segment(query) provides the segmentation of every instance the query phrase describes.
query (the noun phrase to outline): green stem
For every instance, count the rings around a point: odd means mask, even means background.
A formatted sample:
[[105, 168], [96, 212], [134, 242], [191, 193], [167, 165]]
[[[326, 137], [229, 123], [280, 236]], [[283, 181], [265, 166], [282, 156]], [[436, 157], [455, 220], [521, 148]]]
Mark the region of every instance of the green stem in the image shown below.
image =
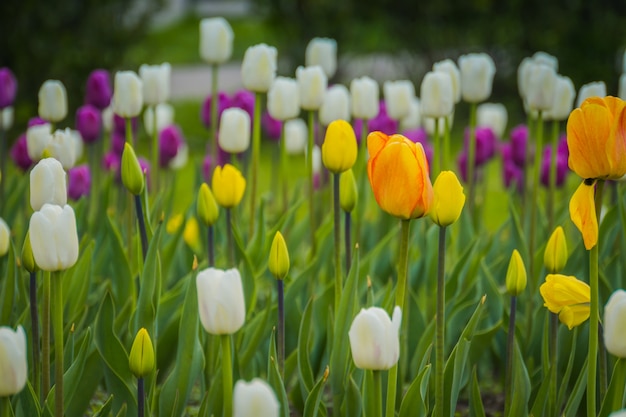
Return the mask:
[[218, 67], [217, 63], [212, 65], [211, 92], [211, 113], [210, 136], [212, 147], [212, 152], [213, 158], [217, 158], [218, 152], [217, 130], [218, 120], [218, 107], [219, 103], [218, 92]]
[[543, 142], [543, 128], [542, 111], [538, 111], [537, 116], [537, 129], [535, 149], [533, 169], [532, 196], [531, 200], [530, 213], [529, 254], [529, 261], [530, 281], [529, 286], [531, 294], [535, 294], [535, 290], [537, 281], [537, 275], [534, 252], [535, 250], [535, 236], [538, 207], [538, 195], [540, 179], [541, 165]]
[[444, 134], [443, 157], [443, 164], [440, 168], [443, 170], [451, 166], [449, 162], [450, 160], [450, 121], [447, 115], [444, 119]]
[[599, 342], [599, 351], [598, 355], [599, 361], [599, 394], [601, 399], [604, 399], [607, 391], [607, 354], [606, 349], [604, 344], [603, 331], [603, 327], [601, 321], [599, 324], [598, 340]]
[[350, 269], [351, 263], [351, 212], [345, 212], [344, 221], [344, 231], [345, 251], [346, 269], [346, 273], [348, 273]]
[[285, 334], [284, 311], [284, 281], [278, 278], [277, 283], [278, 307], [278, 326], [277, 330], [278, 358], [278, 364], [281, 375], [284, 379], [284, 370], [285, 348]]
[[513, 355], [515, 343], [515, 333], [516, 311], [517, 297], [512, 295], [511, 300], [509, 319], [509, 323], [507, 341], [507, 356], [505, 380], [505, 411], [504, 416], [508, 416], [512, 397], [513, 363]]
[[[525, 156], [523, 170], [524, 186], [522, 198], [522, 208], [523, 218], [526, 219], [527, 212], [529, 203], [529, 194], [531, 181], [530, 180], [529, 168], [531, 156], [531, 143], [530, 145], [533, 129], [533, 121], [532, 112], [528, 110], [527, 117], [527, 128], [528, 134], [524, 150]], [[531, 322], [529, 319], [529, 323]]]
[[316, 250], [315, 233], [316, 227], [315, 223], [314, 200], [314, 187], [313, 164], [313, 151], [314, 139], [315, 119], [315, 115], [314, 111], [309, 111], [308, 124], [307, 162], [307, 170], [309, 182], [309, 224], [311, 243], [311, 257], [315, 256]]
[[152, 153], [152, 165], [151, 165], [154, 190], [158, 190], [159, 184], [159, 147], [157, 125], [157, 106], [155, 104], [152, 108], [153, 113], [152, 128], [152, 145], [151, 149]]
[[469, 145], [467, 165], [467, 174], [469, 202], [469, 206], [468, 208], [472, 219], [476, 218], [474, 211], [475, 197], [475, 191], [474, 187], [475, 177], [475, 164], [476, 142], [476, 119], [477, 103], [470, 103], [470, 124], [469, 126], [470, 130]]
[[549, 219], [548, 230], [550, 231], [554, 230], [555, 218], [555, 209], [554, 205], [556, 200], [555, 198], [556, 188], [557, 166], [556, 161], [558, 144], [559, 122], [560, 121], [554, 120], [552, 124], [552, 145], [550, 167], [549, 184], [548, 207], [548, 221]]
[[128, 117], [126, 118], [125, 119], [125, 126], [126, 142], [132, 145], [134, 149], [135, 145], [134, 140], [134, 136], [132, 130], [132, 118]]
[[229, 334], [221, 335], [222, 361], [223, 391], [224, 394], [223, 417], [231, 417], [233, 408], [233, 373], [232, 366], [231, 343], [231, 337]]
[[431, 176], [434, 177], [442, 170], [443, 164], [443, 156], [442, 143], [441, 138], [439, 132], [439, 118], [433, 118], [434, 124], [434, 133], [435, 155], [433, 163], [433, 168], [431, 171]]
[[341, 226], [339, 192], [340, 194], [340, 174], [333, 173], [333, 194], [334, 236], [334, 246], [335, 276], [335, 314], [338, 313], [342, 290], [343, 281], [342, 277], [341, 256]]
[[446, 227], [444, 226], [439, 229], [438, 263], [437, 286], [437, 298], [436, 331], [436, 368], [435, 373], [436, 377], [435, 412], [435, 417], [443, 417], [444, 413], [444, 344], [445, 322], [445, 253]]
[[256, 200], [260, 151], [260, 130], [261, 108], [261, 102], [262, 94], [257, 92], [255, 95], [255, 100], [253, 120], [252, 143], [252, 150], [251, 173], [249, 180], [251, 183], [250, 206], [249, 231], [249, 237], [254, 233], [256, 212], [255, 210], [256, 206]]
[[288, 181], [287, 160], [287, 156], [285, 140], [285, 121], [282, 121], [281, 127], [280, 146], [280, 166], [279, 170], [280, 174], [280, 181], [282, 184], [282, 202], [283, 212], [287, 212], [288, 206]]
[[138, 380], [137, 390], [138, 394], [138, 417], [144, 417], [145, 392], [144, 385], [144, 380], [141, 376]]
[[227, 241], [228, 249], [227, 247], [228, 253], [229, 264], [232, 268], [236, 266], [235, 262], [234, 249], [233, 235], [232, 214], [232, 208], [226, 208], [226, 219]]
[[10, 396], [5, 396], [7, 397], [0, 397], [0, 415], [5, 416], [10, 416], [14, 415], [12, 410]]
[[372, 374], [373, 390], [374, 397], [373, 402], [374, 407], [372, 411], [372, 416], [382, 416], [382, 386], [381, 377], [382, 371], [376, 370], [371, 371]]
[[215, 264], [214, 253], [214, 233], [213, 226], [209, 224], [208, 229], [208, 266], [212, 268]]
[[63, 394], [64, 355], [63, 313], [64, 305], [63, 301], [62, 284], [61, 276], [60, 272], [54, 272], [52, 279], [52, 290], [54, 299], [53, 314], [53, 322], [55, 349], [55, 417], [63, 417], [64, 413]]
[[42, 380], [41, 403], [45, 400], [50, 390], [50, 310], [50, 299], [51, 293], [50, 289], [51, 283], [50, 284], [51, 277], [49, 271], [44, 271], [43, 280], [43, 291], [42, 314], [42, 357], [43, 361], [42, 368]]
[[142, 207], [140, 195], [134, 195], [135, 205], [140, 235], [141, 244], [143, 259], [144, 263], [147, 255], [148, 245], [147, 234], [146, 229]]
[[558, 361], [557, 363], [558, 333], [558, 315], [550, 312], [550, 334], [549, 338], [550, 344], [550, 379], [548, 403], [549, 403], [548, 413], [552, 416], [558, 416], [557, 389], [557, 369]]
[[38, 395], [40, 391], [40, 381], [39, 368], [40, 364], [39, 339], [39, 325], [38, 312], [37, 295], [36, 272], [30, 272], [30, 288], [29, 286], [30, 298], [31, 328], [32, 334], [32, 351], [33, 359], [32, 363], [33, 375], [33, 389]]

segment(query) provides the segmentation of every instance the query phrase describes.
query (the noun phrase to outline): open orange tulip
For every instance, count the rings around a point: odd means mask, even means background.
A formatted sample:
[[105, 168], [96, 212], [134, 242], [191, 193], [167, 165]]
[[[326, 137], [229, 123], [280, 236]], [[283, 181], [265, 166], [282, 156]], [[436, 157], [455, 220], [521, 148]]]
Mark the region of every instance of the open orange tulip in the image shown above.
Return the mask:
[[404, 219], [418, 218], [427, 215], [433, 200], [433, 190], [429, 175], [429, 166], [422, 146], [413, 142], [399, 134], [388, 136], [381, 132], [373, 132], [368, 135], [367, 142], [369, 157], [367, 165], [368, 175], [375, 198], [380, 207], [389, 214]]

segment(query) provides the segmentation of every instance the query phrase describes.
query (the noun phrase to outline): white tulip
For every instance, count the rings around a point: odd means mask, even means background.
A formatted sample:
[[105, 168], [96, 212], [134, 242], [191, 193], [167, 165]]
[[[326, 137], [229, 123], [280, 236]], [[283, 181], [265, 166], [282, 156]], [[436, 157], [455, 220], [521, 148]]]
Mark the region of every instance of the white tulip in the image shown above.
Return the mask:
[[234, 387], [233, 400], [233, 417], [279, 417], [280, 405], [273, 390], [267, 382], [257, 378], [248, 383], [242, 380], [237, 381]]
[[307, 135], [308, 132], [306, 124], [303, 119], [297, 118], [286, 121], [284, 126], [285, 144], [285, 148], [288, 155], [300, 155], [305, 153], [308, 138]]
[[528, 107], [532, 111], [544, 111], [551, 108], [554, 98], [555, 86], [557, 75], [553, 68], [542, 63], [532, 63], [528, 70], [528, 81], [525, 99]]
[[531, 57], [525, 57], [522, 61], [518, 67], [517, 73], [517, 77], [518, 89], [520, 96], [525, 104], [525, 101], [527, 94], [528, 77], [529, 71], [534, 61]]
[[61, 164], [57, 159], [51, 158], [45, 158], [37, 163], [30, 173], [30, 203], [33, 210], [38, 212], [46, 203], [62, 206], [66, 205], [67, 199], [66, 174]]
[[312, 162], [313, 174], [317, 174], [321, 173], [323, 166], [322, 155], [320, 147], [318, 145], [314, 145], [312, 153]]
[[421, 105], [421, 101], [417, 97], [412, 100], [410, 107], [409, 112], [405, 117], [400, 120], [400, 130], [403, 131], [419, 128], [422, 124]]
[[614, 292], [610, 297], [605, 307], [604, 314], [604, 339], [606, 348], [609, 353], [620, 358], [626, 358], [626, 339], [624, 336], [626, 332], [626, 291], [620, 289]]
[[[103, 128], [105, 132], [109, 133], [113, 130], [114, 116], [113, 105], [110, 105], [103, 110], [101, 115]], [[112, 100], [113, 102], [113, 97]]]
[[362, 309], [354, 319], [349, 331], [349, 338], [353, 359], [356, 367], [363, 369], [380, 370], [388, 370], [396, 364], [399, 358], [399, 331], [402, 318], [402, 313], [400, 307], [395, 306], [392, 320], [384, 309], [376, 307], [371, 307], [367, 309]]
[[10, 229], [8, 225], [4, 219], [0, 218], [0, 258], [8, 253], [10, 242]]
[[37, 161], [41, 159], [44, 151], [48, 146], [49, 143], [52, 139], [51, 124], [47, 123], [28, 127], [26, 132], [27, 150], [30, 160]]
[[234, 36], [233, 31], [229, 23], [222, 17], [202, 19], [200, 23], [200, 54], [203, 60], [210, 64], [222, 64], [229, 60], [232, 54]]
[[584, 100], [590, 97], [601, 97], [603, 98], [607, 96], [607, 92], [606, 85], [603, 81], [598, 81], [586, 84], [581, 87], [579, 91], [578, 96], [576, 107], [580, 107]]
[[166, 102], [170, 96], [170, 89], [171, 67], [169, 63], [164, 63], [160, 65], [142, 65], [139, 69], [139, 74], [142, 80], [143, 92], [143, 100], [146, 105], [152, 106]]
[[271, 117], [277, 120], [284, 121], [297, 117], [300, 113], [300, 104], [298, 83], [295, 79], [286, 77], [277, 77], [272, 84], [268, 92], [267, 99], [267, 108]]
[[46, 80], [40, 89], [38, 96], [39, 101], [38, 114], [43, 119], [52, 122], [58, 122], [64, 119], [67, 114], [67, 93], [64, 84], [57, 80]]
[[608, 417], [626, 417], [626, 409], [623, 409], [621, 410], [610, 413]]
[[213, 268], [209, 268], [199, 272], [196, 278], [199, 312], [201, 323], [207, 332], [214, 335], [231, 334], [236, 332], [243, 326], [245, 319], [245, 302], [241, 277], [237, 269], [224, 270]]
[[400, 80], [398, 81], [385, 81], [383, 88], [387, 113], [389, 117], [395, 120], [399, 120], [408, 115], [412, 101], [415, 97], [415, 89], [412, 82], [405, 80]]
[[350, 86], [352, 109], [352, 114], [355, 119], [369, 120], [375, 118], [379, 112], [379, 87], [377, 82], [369, 77], [365, 76], [360, 78], [356, 78], [351, 81]]
[[114, 81], [114, 96], [112, 100], [114, 113], [125, 118], [130, 118], [138, 116], [141, 112], [143, 105], [143, 89], [142, 82], [135, 72], [131, 71], [120, 71], [116, 73]]
[[79, 131], [77, 130], [71, 129], [70, 132], [71, 132], [71, 136], [73, 140], [74, 150], [75, 162], [80, 160], [82, 158], [84, 151], [84, 142], [82, 137]]
[[620, 76], [619, 83], [618, 95], [622, 100], [626, 100], [626, 73], [624, 73]]
[[351, 116], [350, 107], [350, 94], [348, 90], [344, 85], [337, 84], [330, 87], [326, 92], [321, 106], [319, 110], [319, 120], [322, 125], [327, 126], [334, 120], [344, 120], [349, 121]]
[[558, 75], [555, 83], [554, 96], [551, 108], [545, 112], [545, 120], [553, 120], [562, 121], [567, 119], [573, 108], [576, 93], [574, 85], [572, 81], [569, 77]]
[[62, 165], [65, 170], [71, 169], [74, 165], [76, 161], [76, 141], [71, 129], [67, 128], [62, 130], [58, 130], [52, 135], [52, 139], [48, 144], [46, 149], [52, 157], [58, 160]]
[[0, 376], [0, 397], [7, 397], [17, 394], [23, 390], [27, 380], [27, 352], [26, 335], [21, 325], [14, 331], [8, 327], [2, 326], [0, 329]]
[[533, 54], [532, 59], [535, 63], [541, 63], [550, 67], [556, 72], [558, 71], [558, 58], [543, 51], [538, 51]]
[[[156, 115], [157, 117], [156, 122], [157, 134], [161, 132], [164, 128], [174, 123], [174, 108], [170, 104], [166, 103], [156, 105]], [[154, 128], [154, 111], [152, 107], [147, 107], [144, 112], [144, 127], [148, 135], [152, 136]]]
[[79, 247], [74, 209], [69, 204], [62, 207], [54, 204], [44, 204], [42, 208], [31, 216], [29, 228], [29, 236], [35, 262], [44, 271], [55, 271], [67, 269], [73, 266], [77, 262]]
[[336, 71], [337, 65], [337, 44], [336, 40], [328, 38], [313, 38], [307, 45], [305, 53], [305, 63], [306, 67], [318, 65], [321, 67], [328, 78], [332, 78]]
[[1, 110], [0, 111], [0, 131], [5, 130], [3, 131], [8, 131], [13, 126], [14, 118], [14, 110], [12, 106], [8, 106]]
[[446, 59], [444, 60], [433, 64], [432, 70], [436, 72], [442, 71], [446, 73], [450, 76], [452, 84], [452, 91], [454, 102], [455, 104], [460, 102], [461, 98], [460, 71], [454, 61], [450, 59]]
[[322, 103], [327, 87], [327, 77], [323, 70], [320, 66], [313, 66], [311, 67], [298, 67], [296, 71], [296, 78], [298, 83], [299, 89], [300, 104], [302, 109], [310, 111], [318, 110]]
[[249, 90], [263, 93], [268, 91], [276, 75], [277, 61], [277, 51], [275, 47], [264, 44], [259, 44], [249, 47], [245, 52], [242, 64], [242, 79], [244, 87]]
[[500, 103], [484, 103], [477, 106], [477, 126], [482, 126], [491, 128], [498, 138], [503, 138], [508, 119], [508, 114], [505, 106]]
[[421, 113], [424, 118], [436, 118], [445, 117], [452, 113], [454, 109], [454, 101], [452, 80], [448, 72], [440, 71], [431, 71], [425, 75], [421, 84], [420, 96], [421, 98]]
[[474, 53], [460, 56], [458, 62], [461, 75], [461, 89], [463, 100], [467, 102], [474, 103], [480, 102], [485, 100], [491, 95], [493, 80], [496, 70], [493, 59], [485, 53]]
[[250, 116], [246, 111], [239, 108], [230, 108], [223, 111], [220, 119], [218, 139], [218, 143], [223, 150], [230, 153], [241, 153], [247, 150], [250, 145]]
[[174, 158], [169, 162], [168, 167], [174, 170], [177, 170], [183, 167], [187, 164], [188, 160], [188, 155], [189, 151], [187, 143], [183, 143], [179, 148]]

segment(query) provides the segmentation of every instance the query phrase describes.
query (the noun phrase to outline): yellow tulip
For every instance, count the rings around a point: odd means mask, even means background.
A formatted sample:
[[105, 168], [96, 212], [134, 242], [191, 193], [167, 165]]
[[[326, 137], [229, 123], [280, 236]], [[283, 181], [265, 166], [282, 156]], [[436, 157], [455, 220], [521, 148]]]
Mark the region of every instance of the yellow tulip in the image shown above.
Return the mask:
[[271, 246], [268, 267], [270, 271], [277, 279], [282, 280], [287, 276], [290, 267], [289, 252], [286, 243], [281, 233], [278, 230], [275, 235]]
[[572, 276], [567, 276], [559, 274], [548, 274], [545, 283], [540, 286], [540, 292], [544, 300], [544, 306], [554, 313], [559, 314], [559, 318], [561, 322], [567, 325], [569, 329], [579, 325], [589, 318], [590, 312], [590, 286]]
[[324, 141], [322, 145], [322, 160], [326, 168], [330, 171], [336, 174], [346, 171], [352, 167], [356, 161], [358, 148], [355, 134], [351, 125], [346, 120], [335, 120], [328, 125]]
[[568, 256], [567, 242], [566, 241], [564, 231], [562, 227], [558, 226], [549, 238], [544, 254], [544, 264], [549, 273], [556, 273], [562, 270], [565, 266], [567, 262]]
[[389, 136], [381, 132], [373, 132], [368, 135], [367, 142], [369, 157], [367, 165], [368, 176], [376, 201], [383, 210], [392, 215], [404, 219], [419, 218], [428, 214], [433, 200], [433, 190], [429, 175], [429, 166], [422, 145], [411, 141], [402, 135], [397, 134]]
[[195, 217], [191, 217], [186, 221], [184, 230], [183, 231], [183, 239], [188, 246], [193, 250], [200, 253], [200, 240], [199, 227], [198, 222]]
[[584, 181], [575, 192], [570, 201], [569, 206], [570, 216], [572, 221], [582, 234], [585, 247], [588, 251], [597, 244], [599, 231], [594, 199], [594, 184], [589, 185]]
[[129, 359], [129, 366], [131, 371], [137, 378], [141, 378], [151, 372], [155, 364], [155, 357], [153, 345], [149, 335], [145, 328], [141, 328], [138, 332], [131, 348]]
[[225, 208], [231, 208], [237, 206], [242, 200], [246, 185], [246, 180], [238, 169], [232, 165], [226, 164], [223, 166], [217, 166], [214, 171], [212, 179], [212, 187], [215, 199], [219, 205]]
[[212, 192], [206, 183], [203, 183], [200, 188], [198, 195], [197, 204], [197, 214], [199, 218], [206, 226], [210, 226], [214, 224], [217, 220], [219, 213], [219, 209]]
[[356, 180], [353, 172], [351, 168], [341, 174], [340, 179], [340, 207], [346, 212], [351, 212], [355, 207], [358, 196], [358, 190]]
[[524, 263], [519, 252], [515, 249], [512, 253], [506, 275], [506, 287], [509, 294], [513, 296], [517, 296], [523, 292], [527, 284], [527, 275]]
[[458, 219], [462, 211], [465, 201], [465, 196], [463, 192], [463, 188], [453, 171], [442, 171], [437, 178], [433, 186], [434, 196], [431, 208], [429, 214], [432, 220], [439, 226], [444, 227], [451, 225]]

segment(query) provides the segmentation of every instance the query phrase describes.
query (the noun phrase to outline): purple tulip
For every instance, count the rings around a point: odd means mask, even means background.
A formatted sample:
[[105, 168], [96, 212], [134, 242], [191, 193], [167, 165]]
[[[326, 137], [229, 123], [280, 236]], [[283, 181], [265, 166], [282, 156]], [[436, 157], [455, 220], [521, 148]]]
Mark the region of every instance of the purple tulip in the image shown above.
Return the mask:
[[428, 140], [428, 135], [425, 129], [421, 128], [415, 128], [403, 132], [403, 135], [413, 142], [415, 143], [419, 143], [423, 146], [426, 157], [430, 166], [432, 165], [433, 155], [434, 154], [433, 147]]
[[124, 148], [126, 141], [124, 132], [114, 131], [111, 133], [112, 151], [121, 158], [122, 154], [123, 154]]
[[525, 125], [519, 125], [512, 129], [510, 134], [511, 142], [512, 161], [519, 167], [524, 167], [526, 162], [526, 150], [528, 139], [529, 134], [528, 129]]
[[32, 126], [42, 125], [48, 123], [47, 121], [39, 117], [32, 117], [34, 118], [30, 118], [28, 122], [28, 127], [34, 127]]
[[[211, 116], [212, 96], [210, 95], [204, 100], [201, 111], [201, 115], [202, 121], [206, 128], [210, 128], [211, 124]], [[226, 92], [220, 91], [218, 94], [218, 105], [217, 116], [218, 124], [221, 117], [222, 112], [226, 109], [232, 106], [232, 100]]]
[[14, 75], [10, 69], [6, 67], [2, 67], [4, 68], [0, 68], [0, 109], [11, 106], [14, 102], [17, 91], [17, 81]]
[[398, 130], [398, 121], [395, 120], [389, 117], [386, 108], [384, 101], [381, 101], [380, 103], [378, 115], [374, 118], [368, 121], [368, 128], [370, 132], [376, 131], [380, 131], [388, 135], [396, 134]]
[[247, 112], [250, 116], [251, 121], [254, 115], [255, 95], [253, 92], [246, 90], [238, 90], [232, 98], [231, 107], [235, 107], [240, 108]]
[[[125, 134], [126, 130], [126, 119], [116, 114], [114, 114], [113, 122], [114, 122], [113, 126], [113, 130]], [[131, 119], [131, 128], [134, 135], [137, 131], [138, 127], [138, 119], [139, 118], [135, 117]]]
[[11, 157], [14, 162], [22, 171], [26, 172], [33, 164], [33, 162], [28, 155], [27, 146], [26, 134], [21, 134], [12, 147], [10, 153]]
[[103, 168], [107, 171], [112, 172], [116, 172], [120, 169], [121, 158], [120, 154], [119, 154], [114, 151], [110, 151], [104, 155], [102, 163]]
[[281, 121], [273, 118], [268, 112], [264, 112], [261, 121], [262, 127], [265, 133], [269, 139], [276, 141], [280, 140], [282, 125]]
[[[548, 146], [544, 148], [541, 170], [541, 182], [544, 186], [549, 187], [550, 183], [551, 158], [552, 154], [552, 147]], [[556, 186], [560, 187], [564, 185], [566, 176], [568, 171], [568, 159], [562, 155], [557, 151], [555, 162], [556, 164]]]
[[512, 185], [516, 185], [517, 191], [521, 193], [523, 191], [524, 183], [524, 173], [522, 169], [511, 159], [505, 159], [503, 162], [504, 183], [507, 188], [511, 187]]
[[[496, 142], [496, 136], [492, 129], [488, 127], [477, 127], [475, 130], [475, 138], [476, 142], [475, 153], [475, 163], [477, 167], [484, 164], [495, 154]], [[469, 145], [470, 129], [466, 128], [464, 135], [464, 149], [468, 153]]]
[[181, 131], [179, 127], [175, 125], [171, 125], [164, 128], [159, 134], [159, 165], [162, 167], [167, 167], [173, 158], [177, 155], [180, 148], [184, 143], [184, 139]]
[[94, 106], [87, 104], [77, 109], [76, 116], [76, 130], [78, 130], [84, 142], [90, 144], [98, 140], [100, 136], [102, 125], [102, 119], [100, 111]]
[[569, 159], [569, 150], [567, 142], [567, 137], [565, 134], [561, 136], [557, 145], [557, 154], [560, 156], [565, 158], [566, 160]]
[[74, 200], [79, 200], [83, 196], [89, 195], [91, 186], [91, 173], [88, 165], [81, 165], [70, 169], [68, 172], [68, 196]]
[[110, 78], [108, 71], [101, 69], [97, 69], [92, 71], [87, 80], [85, 98], [85, 104], [89, 104], [92, 105], [100, 110], [107, 108], [110, 104], [112, 95], [112, 88]]

